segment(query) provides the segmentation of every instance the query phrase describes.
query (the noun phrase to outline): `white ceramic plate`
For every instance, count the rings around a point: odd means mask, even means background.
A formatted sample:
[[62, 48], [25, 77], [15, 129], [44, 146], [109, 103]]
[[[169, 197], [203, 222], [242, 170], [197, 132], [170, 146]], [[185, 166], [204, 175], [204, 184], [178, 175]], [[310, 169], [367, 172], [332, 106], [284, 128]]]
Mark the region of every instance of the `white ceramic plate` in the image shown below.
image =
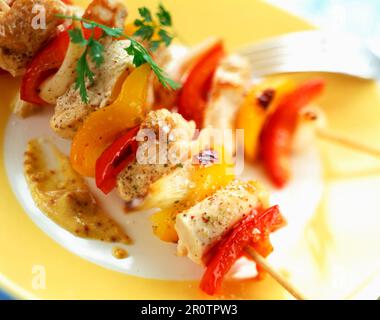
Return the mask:
[[[53, 239], [72, 252], [88, 260], [107, 268], [133, 275], [149, 278], [172, 280], [182, 280], [199, 279], [202, 272], [201, 268], [186, 258], [176, 256], [176, 245], [163, 242], [153, 235], [150, 222], [148, 218], [152, 211], [125, 213], [122, 200], [117, 196], [116, 191], [106, 197], [98, 190], [89, 178], [89, 185], [101, 204], [133, 239], [134, 243], [125, 247], [130, 255], [127, 259], [121, 260], [115, 259], [112, 255], [112, 249], [115, 245], [98, 241], [82, 239], [74, 236], [57, 225], [44, 215], [35, 205], [28, 189], [23, 173], [23, 160], [20, 156], [25, 150], [27, 142], [32, 138], [41, 137], [49, 137], [63, 151], [68, 154], [70, 143], [65, 140], [58, 138], [49, 127], [50, 112], [47, 111], [22, 121], [13, 115], [10, 119], [5, 133], [5, 165], [11, 185], [18, 199], [31, 219], [45, 232]], [[293, 159], [293, 178], [287, 187], [281, 190], [272, 190], [272, 203], [280, 205], [282, 211], [288, 222], [288, 226], [273, 235], [273, 243], [276, 249], [271, 259], [276, 265], [282, 265], [287, 255], [303, 232], [307, 222], [314, 212], [322, 194], [323, 184], [319, 156], [315, 146], [310, 147], [296, 154]], [[270, 185], [261, 169], [247, 166], [241, 178], [248, 179], [256, 179]], [[240, 271], [237, 276], [244, 277], [252, 275], [251, 268], [243, 268], [244, 272]]]

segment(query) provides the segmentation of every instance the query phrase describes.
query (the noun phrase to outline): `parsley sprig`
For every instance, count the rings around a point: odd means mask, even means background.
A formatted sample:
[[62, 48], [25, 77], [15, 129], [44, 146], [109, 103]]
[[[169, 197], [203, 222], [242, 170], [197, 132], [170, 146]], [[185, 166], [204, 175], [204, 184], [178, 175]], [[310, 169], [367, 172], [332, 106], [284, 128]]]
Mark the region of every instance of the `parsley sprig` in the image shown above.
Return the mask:
[[[79, 90], [81, 98], [84, 103], [88, 103], [89, 99], [86, 86], [86, 80], [93, 84], [94, 78], [94, 74], [88, 64], [87, 59], [88, 55], [97, 68], [104, 62], [104, 47], [95, 37], [95, 28], [100, 28], [104, 32], [102, 37], [107, 36], [115, 38], [120, 38], [122, 37], [130, 41], [130, 45], [125, 49], [129, 55], [133, 56], [133, 64], [138, 67], [145, 63], [148, 63], [162, 85], [166, 88], [170, 88], [175, 90], [180, 88], [180, 84], [169, 78], [163, 69], [158, 66], [146, 48], [138, 41], [132, 37], [128, 36], [123, 33], [123, 29], [110, 27], [90, 20], [73, 15], [74, 16], [62, 15], [56, 15], [63, 19], [69, 19], [82, 22], [84, 28], [92, 30], [91, 36], [87, 39], [84, 37], [81, 29], [75, 28], [69, 31], [71, 42], [87, 47], [78, 61], [76, 68], [77, 75], [75, 83], [76, 89]], [[161, 19], [169, 19], [164, 10], [161, 14], [163, 18]]]
[[135, 31], [134, 36], [140, 38], [145, 41], [149, 41], [150, 49], [153, 51], [157, 50], [160, 46], [162, 44], [169, 46], [172, 41], [174, 36], [169, 32], [168, 28], [172, 27], [172, 19], [170, 13], [166, 10], [161, 3], [158, 8], [158, 12], [156, 14], [156, 19], [154, 19], [152, 13], [148, 8], [144, 7], [139, 8], [140, 19], [135, 19], [134, 24], [138, 29]]
[[72, 42], [86, 47], [86, 48], [81, 56], [78, 61], [76, 67], [77, 79], [76, 77], [75, 88], [79, 91], [81, 98], [84, 103], [88, 103], [89, 99], [87, 92], [86, 85], [86, 78], [92, 84], [94, 80], [94, 73], [90, 68], [87, 61], [87, 56], [89, 55], [91, 59], [95, 64], [98, 68], [104, 61], [104, 47], [99, 41], [95, 39], [94, 34], [94, 30], [93, 26], [86, 23], [84, 23], [84, 27], [92, 30], [91, 35], [88, 40], [85, 39], [82, 32], [78, 27], [68, 31]]

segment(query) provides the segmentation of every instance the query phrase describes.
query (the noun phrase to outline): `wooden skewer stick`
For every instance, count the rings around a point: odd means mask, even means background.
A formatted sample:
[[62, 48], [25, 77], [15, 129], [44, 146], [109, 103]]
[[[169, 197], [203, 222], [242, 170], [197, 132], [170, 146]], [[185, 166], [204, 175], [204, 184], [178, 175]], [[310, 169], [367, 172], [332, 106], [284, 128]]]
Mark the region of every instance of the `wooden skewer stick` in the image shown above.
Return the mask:
[[380, 149], [367, 145], [366, 144], [348, 137], [342, 134], [326, 129], [318, 128], [317, 131], [317, 135], [322, 139], [330, 141], [352, 149], [354, 149], [367, 154], [371, 156], [380, 158]]
[[261, 266], [266, 271], [285, 289], [295, 298], [299, 300], [306, 300], [305, 296], [298, 291], [290, 282], [271, 266], [267, 261], [267, 260], [257, 253], [253, 248], [249, 247], [248, 246], [245, 250], [252, 258], [255, 262]]

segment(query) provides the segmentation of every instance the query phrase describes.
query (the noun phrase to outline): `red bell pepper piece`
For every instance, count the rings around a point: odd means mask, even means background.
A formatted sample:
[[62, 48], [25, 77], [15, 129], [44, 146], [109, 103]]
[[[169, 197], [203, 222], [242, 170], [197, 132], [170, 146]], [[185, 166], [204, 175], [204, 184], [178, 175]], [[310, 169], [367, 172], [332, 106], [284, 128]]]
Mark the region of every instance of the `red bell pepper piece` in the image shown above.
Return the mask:
[[[21, 85], [20, 96], [22, 100], [39, 105], [45, 105], [48, 104], [39, 97], [39, 88], [43, 81], [56, 72], [60, 67], [64, 61], [70, 40], [69, 35], [67, 31], [62, 31], [45, 47], [39, 51], [27, 68], [26, 72], [22, 79]], [[100, 28], [97, 27], [93, 30], [82, 27], [82, 28], [85, 39], [89, 39], [94, 32], [94, 38], [98, 39], [102, 36], [103, 32]]]
[[72, 5], [73, 4], [71, 0], [60, 0], [63, 2], [68, 5]]
[[83, 33], [84, 38], [87, 40], [93, 35], [94, 39], [98, 40], [99, 39], [100, 39], [103, 34], [103, 30], [99, 27], [96, 26], [95, 28], [91, 29], [89, 29], [84, 26], [82, 22], [82, 27]]
[[[83, 18], [88, 20], [95, 21], [101, 24], [105, 25], [109, 27], [115, 27], [114, 23], [115, 24], [117, 12], [118, 11], [113, 8], [112, 4], [108, 4], [103, 0], [92, 0], [86, 9], [83, 15]], [[95, 39], [99, 39], [105, 32], [99, 27], [95, 27], [92, 31], [92, 29], [88, 29], [84, 27], [84, 23], [82, 23], [84, 37], [88, 40], [92, 34], [93, 34]], [[106, 16], [106, 20], [102, 19], [101, 15], [99, 15], [99, 7], [105, 7], [111, 11], [111, 17]], [[93, 32], [94, 30], [94, 35]]]
[[69, 45], [70, 39], [68, 32], [65, 30], [58, 33], [56, 37], [50, 41], [47, 45], [39, 51], [28, 66], [26, 72], [23, 77], [21, 83], [20, 96], [22, 100], [38, 105], [46, 105], [46, 102], [39, 97], [39, 88], [43, 81], [56, 72], [62, 64], [66, 54]]
[[[67, 30], [62, 31], [43, 48], [39, 51], [27, 68], [26, 72], [22, 79], [20, 93], [21, 100], [39, 105], [45, 105], [46, 103], [39, 95], [39, 88], [43, 81], [56, 72], [62, 64], [64, 60], [70, 42], [70, 38]], [[99, 39], [103, 34], [102, 28], [96, 27], [93, 30], [82, 27], [84, 37], [88, 40], [93, 33], [95, 39]], [[65, 4], [71, 4], [71, 0], [66, 0]], [[86, 18], [86, 12], [83, 17]]]
[[116, 186], [116, 180], [117, 176], [135, 157], [137, 150], [137, 145], [136, 136], [139, 130], [139, 126], [136, 126], [113, 142], [102, 154], [96, 162], [96, 170], [95, 175], [97, 187], [107, 194]]
[[324, 81], [319, 79], [313, 79], [302, 84], [292, 92], [284, 96], [280, 101], [278, 106], [272, 115], [267, 119], [260, 136], [260, 153], [262, 157], [266, 171], [275, 185], [281, 188], [287, 183], [290, 177], [290, 158], [292, 142], [296, 128], [298, 115], [300, 111], [318, 96], [320, 95], [324, 88]]
[[205, 56], [194, 66], [186, 80], [180, 92], [178, 104], [179, 108], [178, 111], [186, 120], [193, 120], [196, 122], [197, 128], [202, 128], [204, 113], [208, 99], [208, 95], [210, 90], [213, 76], [222, 58], [225, 55], [222, 41], [217, 43], [217, 44], [213, 46]]
[[[262, 237], [266, 237], [269, 233], [284, 225], [285, 221], [280, 212], [278, 206], [274, 206], [260, 213], [257, 209], [253, 210], [228, 233], [223, 240], [212, 249], [213, 254], [207, 265], [207, 267], [201, 281], [200, 288], [207, 294], [212, 295], [220, 289], [224, 277], [233, 265], [244, 253], [244, 248], [259, 241]], [[259, 230], [260, 234], [254, 236], [253, 232], [255, 229]]]

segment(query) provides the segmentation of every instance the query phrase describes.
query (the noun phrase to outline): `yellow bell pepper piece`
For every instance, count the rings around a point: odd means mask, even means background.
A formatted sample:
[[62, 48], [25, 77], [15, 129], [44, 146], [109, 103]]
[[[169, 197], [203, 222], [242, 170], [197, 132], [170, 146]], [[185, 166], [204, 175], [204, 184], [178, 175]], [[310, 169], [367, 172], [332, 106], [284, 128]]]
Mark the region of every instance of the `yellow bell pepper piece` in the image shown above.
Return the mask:
[[138, 29], [139, 28], [135, 26], [134, 23], [129, 23], [125, 25], [124, 30], [124, 34], [128, 36], [132, 37], [134, 34]]
[[[259, 138], [262, 128], [267, 117], [275, 108], [280, 97], [293, 89], [295, 85], [291, 80], [283, 78], [276, 79], [268, 79], [257, 85], [252, 88], [246, 97], [238, 112], [236, 120], [236, 129], [244, 129], [244, 145], [246, 160], [253, 161], [256, 159], [259, 141]], [[268, 106], [263, 106], [259, 99], [269, 90], [273, 90], [274, 95]]]
[[218, 190], [225, 186], [234, 179], [234, 175], [230, 174], [231, 165], [224, 161], [222, 162], [208, 166], [194, 165], [189, 168], [183, 168], [183, 170], [190, 170], [188, 185], [191, 186], [181, 200], [177, 200], [171, 207], [162, 210], [154, 214], [151, 218], [152, 225], [154, 234], [162, 240], [168, 242], [176, 242], [178, 238], [175, 228], [176, 215], [189, 208], [213, 194]]
[[114, 102], [110, 105], [104, 108], [98, 110], [89, 115], [84, 122], [83, 126], [79, 129], [74, 138], [72, 143], [70, 159], [73, 167], [77, 172], [84, 176], [94, 176], [96, 161], [109, 144], [113, 142], [118, 135], [125, 130], [135, 126], [141, 122], [148, 110], [146, 102], [149, 76], [151, 70], [149, 64], [144, 64], [132, 72], [123, 83], [119, 94]]

